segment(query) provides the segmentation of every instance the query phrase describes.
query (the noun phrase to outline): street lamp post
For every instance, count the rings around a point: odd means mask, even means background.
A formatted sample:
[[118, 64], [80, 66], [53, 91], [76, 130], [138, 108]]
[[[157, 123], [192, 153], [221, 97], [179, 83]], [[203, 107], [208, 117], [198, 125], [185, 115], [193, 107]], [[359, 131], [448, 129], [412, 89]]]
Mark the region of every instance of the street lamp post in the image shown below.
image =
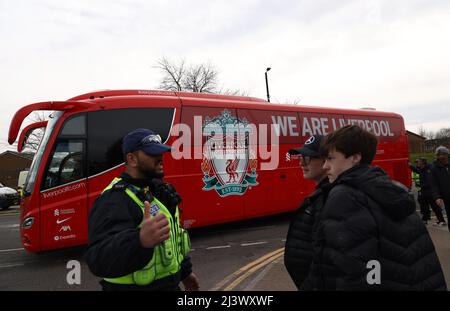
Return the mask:
[[267, 99], [269, 103], [270, 101], [269, 88], [268, 83], [268, 79], [267, 72], [271, 70], [271, 67], [268, 67], [266, 70], [265, 75], [266, 87], [267, 95]]

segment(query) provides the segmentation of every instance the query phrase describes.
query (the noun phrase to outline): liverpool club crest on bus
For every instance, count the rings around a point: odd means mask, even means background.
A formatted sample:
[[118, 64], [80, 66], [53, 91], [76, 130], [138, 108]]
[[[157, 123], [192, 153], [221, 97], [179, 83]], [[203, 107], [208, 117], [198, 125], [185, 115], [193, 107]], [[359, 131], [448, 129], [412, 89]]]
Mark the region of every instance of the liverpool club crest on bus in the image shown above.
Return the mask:
[[243, 195], [249, 187], [258, 185], [256, 180], [257, 176], [256, 171], [257, 164], [256, 151], [250, 148], [250, 136], [253, 130], [246, 119], [241, 120], [231, 115], [229, 111], [225, 109], [220, 116], [213, 118], [206, 117], [203, 126], [203, 133], [206, 137], [206, 143], [204, 147], [203, 160], [201, 167], [204, 175], [203, 180], [205, 184], [203, 190], [208, 191], [213, 189], [222, 197], [233, 195]]

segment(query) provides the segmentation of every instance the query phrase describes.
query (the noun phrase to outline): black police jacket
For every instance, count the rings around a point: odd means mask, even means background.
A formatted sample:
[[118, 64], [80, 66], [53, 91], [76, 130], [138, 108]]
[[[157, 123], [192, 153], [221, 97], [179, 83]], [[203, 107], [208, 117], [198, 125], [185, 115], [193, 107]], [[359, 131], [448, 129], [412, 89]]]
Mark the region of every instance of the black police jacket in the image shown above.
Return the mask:
[[[138, 227], [143, 219], [143, 214], [141, 209], [123, 190], [119, 188], [105, 191], [95, 202], [89, 215], [88, 232], [89, 240], [85, 254], [85, 259], [92, 273], [98, 277], [107, 278], [114, 278], [123, 276], [142, 269], [151, 259], [153, 255], [153, 248], [145, 248], [141, 246]], [[112, 284], [103, 280], [101, 282], [104, 290], [179, 290], [178, 283], [192, 272], [190, 258], [186, 257], [182, 263], [181, 269], [177, 274], [157, 280], [146, 286]], [[153, 194], [174, 214], [175, 208], [167, 199], [167, 193], [157, 194], [160, 184], [153, 181], [132, 179], [126, 172], [120, 176], [124, 182], [143, 188], [149, 186]]]
[[431, 164], [427, 164], [424, 168], [419, 168], [414, 166], [410, 166], [413, 171], [419, 174], [420, 186], [420, 191], [419, 195], [425, 197], [432, 197], [432, 183], [433, 179], [432, 172], [432, 166]]
[[450, 202], [450, 165], [445, 166], [438, 162], [435, 162], [431, 169], [433, 178], [432, 187], [432, 193], [433, 199], [443, 199]]
[[302, 284], [308, 275], [313, 256], [312, 234], [317, 214], [318, 214], [324, 203], [326, 198], [327, 186], [329, 186], [328, 178], [326, 178], [316, 186], [316, 191], [305, 199], [295, 213], [289, 227], [285, 246], [284, 263], [288, 272], [298, 289], [302, 288]]
[[[403, 187], [391, 181], [381, 168], [360, 165], [346, 171], [334, 182], [319, 216], [317, 228], [313, 233], [313, 259], [309, 275], [302, 285], [304, 289], [319, 290], [446, 290], [446, 285], [441, 266], [431, 239], [426, 228], [416, 213], [414, 200]], [[377, 261], [380, 266], [374, 265], [373, 261]], [[381, 276], [374, 280], [372, 276]]]

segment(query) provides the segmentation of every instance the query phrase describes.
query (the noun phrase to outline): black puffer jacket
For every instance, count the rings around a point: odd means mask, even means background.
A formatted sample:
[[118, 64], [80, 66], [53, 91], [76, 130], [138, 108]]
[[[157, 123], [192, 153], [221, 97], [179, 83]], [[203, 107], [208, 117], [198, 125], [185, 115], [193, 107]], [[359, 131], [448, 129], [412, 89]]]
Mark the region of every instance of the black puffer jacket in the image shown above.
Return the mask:
[[325, 201], [326, 194], [326, 190], [329, 185], [328, 179], [327, 178], [316, 186], [316, 191], [304, 200], [300, 207], [297, 210], [290, 224], [286, 240], [284, 259], [285, 266], [296, 286], [300, 289], [309, 272], [313, 256], [312, 234], [315, 221], [315, 215], [317, 210], [321, 209]]
[[430, 164], [425, 164], [427, 165], [423, 168], [419, 168], [412, 166], [411, 165], [411, 169], [415, 172], [419, 174], [420, 186], [420, 191], [419, 196], [428, 197], [432, 197], [432, 183], [433, 179], [432, 172], [432, 165]]
[[[438, 258], [426, 228], [416, 213], [414, 201], [405, 189], [393, 183], [381, 168], [359, 165], [343, 173], [334, 183], [319, 217], [317, 228], [313, 233], [314, 257], [308, 278], [303, 284], [303, 289], [336, 290], [446, 290], [446, 284]], [[379, 285], [369, 285], [367, 281], [368, 275], [372, 268], [367, 266], [370, 260], [376, 260], [380, 263], [381, 279]]]
[[450, 200], [450, 165], [444, 165], [438, 162], [435, 162], [431, 169], [433, 178], [432, 189], [432, 193], [433, 199], [444, 199], [448, 201]]

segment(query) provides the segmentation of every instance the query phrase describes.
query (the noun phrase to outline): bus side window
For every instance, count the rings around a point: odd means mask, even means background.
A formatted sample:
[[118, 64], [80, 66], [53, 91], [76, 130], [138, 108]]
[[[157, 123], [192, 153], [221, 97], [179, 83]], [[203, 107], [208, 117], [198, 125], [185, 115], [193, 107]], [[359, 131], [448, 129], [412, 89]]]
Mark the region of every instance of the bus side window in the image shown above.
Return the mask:
[[87, 138], [87, 166], [88, 176], [92, 176], [106, 171], [124, 162], [122, 151], [122, 138], [129, 132], [137, 128], [149, 128], [161, 135], [164, 142], [169, 137], [175, 110], [174, 108], [129, 108], [125, 109], [118, 109], [94, 111], [88, 113], [87, 121], [89, 130]]
[[85, 177], [84, 160], [84, 142], [79, 140], [60, 140], [55, 147], [50, 163], [47, 168], [46, 177], [42, 190], [48, 189], [74, 181]]

